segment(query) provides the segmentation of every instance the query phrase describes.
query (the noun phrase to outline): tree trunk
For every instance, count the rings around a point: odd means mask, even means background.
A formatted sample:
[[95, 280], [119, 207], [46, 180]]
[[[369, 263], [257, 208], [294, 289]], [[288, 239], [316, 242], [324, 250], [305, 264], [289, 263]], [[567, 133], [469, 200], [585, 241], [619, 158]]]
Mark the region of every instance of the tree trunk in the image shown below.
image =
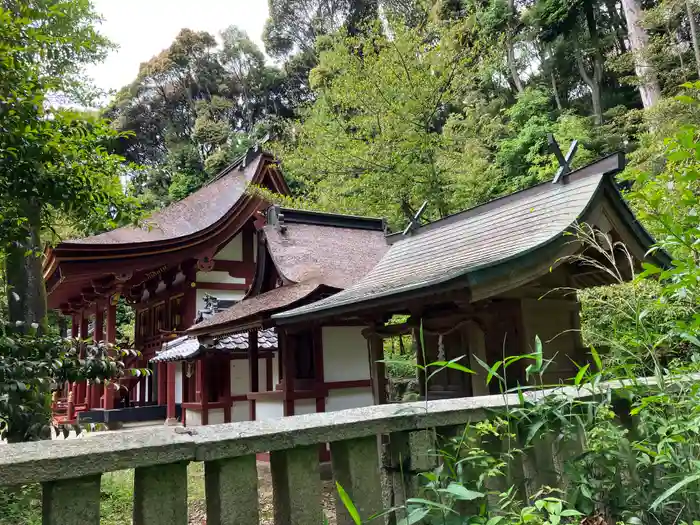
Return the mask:
[[625, 24], [620, 13], [617, 8], [616, 1], [614, 0], [605, 0], [606, 10], [608, 11], [615, 34], [618, 46], [619, 46], [621, 54], [627, 52], [627, 47], [625, 43], [624, 34], [626, 30]]
[[44, 331], [46, 327], [47, 301], [42, 269], [42, 259], [43, 249], [40, 238], [41, 222], [39, 205], [32, 202], [26, 202], [22, 208], [23, 215], [27, 218], [25, 225], [27, 234], [25, 238], [15, 243], [8, 251], [6, 261], [6, 268], [8, 292], [8, 308], [11, 325], [17, 326], [19, 331], [28, 331], [30, 326], [35, 323], [40, 326], [40, 331]]
[[688, 16], [691, 35], [694, 52], [698, 74], [700, 77], [700, 44], [698, 41], [698, 30], [694, 12], [693, 11], [691, 0], [686, 0], [686, 5]]
[[[507, 28], [507, 38], [506, 42], [507, 50], [507, 63], [515, 86], [518, 93], [522, 93], [524, 89], [523, 85], [518, 73], [515, 59], [515, 55], [513, 37], [511, 28], [513, 24], [510, 21]], [[515, 3], [514, 0], [509, 0], [508, 3], [509, 11], [514, 21], [516, 17]]]
[[588, 0], [584, 2], [584, 12], [587, 26], [592, 46], [594, 50], [592, 59], [593, 73], [589, 75], [584, 64], [583, 57], [579, 55], [577, 59], [577, 65], [582, 78], [590, 88], [591, 92], [593, 111], [596, 125], [602, 125], [603, 121], [602, 93], [603, 65], [603, 58], [600, 48], [595, 15], [592, 2]]
[[515, 56], [513, 42], [509, 37], [507, 44], [507, 61], [508, 65], [514, 85], [518, 93], [522, 93], [524, 89], [523, 85], [518, 73], [517, 68], [515, 61]]
[[563, 111], [563, 106], [559, 95], [558, 88], [555, 75], [553, 69], [550, 73], [551, 82], [554, 96], [557, 108], [559, 111]]
[[602, 125], [603, 121], [603, 117], [602, 102], [600, 82], [598, 79], [599, 75], [596, 73], [601, 69], [594, 64], [594, 72], [592, 76], [588, 74], [582, 57], [578, 56], [576, 60], [580, 75], [590, 90], [591, 94], [594, 120], [596, 125]]
[[642, 25], [642, 10], [640, 0], [622, 0], [623, 8], [627, 24], [628, 33], [631, 49], [634, 54], [636, 73], [640, 83], [639, 90], [642, 99], [643, 107], [648, 108], [654, 106], [662, 96], [657, 74], [653, 66], [647, 59], [645, 54], [648, 43], [648, 35], [645, 29]]

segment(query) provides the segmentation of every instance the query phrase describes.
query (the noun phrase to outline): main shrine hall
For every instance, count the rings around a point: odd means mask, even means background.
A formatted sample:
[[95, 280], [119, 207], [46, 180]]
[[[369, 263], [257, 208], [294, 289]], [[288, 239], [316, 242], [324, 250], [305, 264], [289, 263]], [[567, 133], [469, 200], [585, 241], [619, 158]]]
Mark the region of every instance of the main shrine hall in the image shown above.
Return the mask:
[[[389, 233], [382, 219], [282, 208], [265, 201], [259, 187], [284, 195], [291, 193], [276, 158], [255, 147], [192, 195], [159, 211], [141, 223], [81, 239], [65, 241], [46, 251], [44, 270], [49, 306], [72, 318], [72, 337], [116, 344], [116, 306], [121, 299], [135, 312], [134, 340], [126, 343], [139, 351], [126, 365], [148, 373], [117, 378], [108, 384], [67, 384], [54, 414], [58, 421], [98, 422], [113, 426], [177, 422], [189, 426], [266, 419], [388, 402], [384, 349], [386, 339], [405, 336], [413, 341], [418, 364], [455, 360], [476, 371], [476, 359], [486, 363], [531, 351], [536, 335], [545, 343], [545, 355], [553, 360], [545, 379], [552, 384], [574, 375], [572, 362], [584, 363], [587, 355], [579, 333], [579, 304], [573, 290], [610, 283], [607, 272], [578, 263], [575, 256], [587, 248], [568, 234], [579, 223], [586, 223], [611, 243], [623, 242], [638, 265], [649, 259], [664, 267], [671, 262], [663, 252], [648, 253], [654, 241], [635, 218], [619, 191], [613, 177], [623, 169], [624, 157], [618, 153], [536, 186], [428, 224], [412, 224], [400, 233]], [[445, 367], [426, 381], [425, 366], [417, 368], [421, 395], [430, 399], [488, 394], [490, 388], [481, 376]], [[508, 384], [526, 384], [524, 369], [514, 369]]]

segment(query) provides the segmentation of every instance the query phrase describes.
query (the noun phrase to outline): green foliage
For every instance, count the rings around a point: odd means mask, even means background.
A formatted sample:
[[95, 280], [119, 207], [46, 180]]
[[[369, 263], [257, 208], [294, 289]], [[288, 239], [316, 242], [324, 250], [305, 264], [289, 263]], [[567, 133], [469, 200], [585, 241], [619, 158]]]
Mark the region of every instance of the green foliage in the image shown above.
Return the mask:
[[[146, 372], [125, 369], [123, 359], [136, 351], [112, 349], [102, 343], [95, 345], [85, 345], [76, 340], [65, 339], [55, 336], [38, 336], [34, 334], [36, 327], [29, 334], [3, 333], [0, 337], [0, 438], [13, 442], [48, 438], [50, 429], [51, 392], [62, 387], [65, 383], [85, 380], [100, 383], [108, 379], [112, 381], [129, 374]], [[81, 345], [83, 349], [82, 358], [80, 352]]]

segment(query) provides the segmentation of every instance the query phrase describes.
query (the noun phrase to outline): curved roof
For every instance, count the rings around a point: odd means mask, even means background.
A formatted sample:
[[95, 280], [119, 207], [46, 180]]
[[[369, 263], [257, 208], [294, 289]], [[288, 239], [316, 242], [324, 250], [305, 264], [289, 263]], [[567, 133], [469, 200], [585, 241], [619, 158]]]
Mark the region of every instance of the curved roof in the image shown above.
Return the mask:
[[215, 180], [189, 196], [155, 213], [143, 221], [141, 227], [127, 226], [97, 235], [79, 239], [65, 241], [62, 245], [73, 244], [118, 244], [155, 242], [188, 236], [210, 227], [223, 218], [226, 214], [243, 195], [255, 175], [262, 160], [262, 155], [258, 155], [249, 163], [235, 163], [219, 174]]
[[[369, 302], [441, 284], [520, 257], [562, 238], [562, 234], [587, 212], [606, 177], [622, 169], [623, 161], [621, 155], [614, 155], [564, 176], [559, 183], [548, 182], [496, 200], [419, 228], [407, 236], [393, 236], [394, 242], [384, 257], [366, 276], [354, 285], [332, 296], [311, 304], [273, 315], [277, 321], [294, 319], [311, 314], [329, 315], [343, 307], [357, 309]], [[645, 231], [647, 239], [642, 239], [646, 245], [653, 241]], [[628, 215], [634, 219], [628, 209]]]
[[277, 192], [288, 194], [289, 190], [272, 156], [256, 148], [250, 150], [206, 185], [186, 198], [172, 204], [143, 221], [141, 226], [128, 226], [94, 236], [61, 242], [54, 248], [47, 250], [43, 267], [50, 308], [66, 307], [77, 308], [87, 300], [81, 299], [86, 290], [90, 292], [95, 282], [103, 282], [106, 287], [117, 276], [133, 276], [134, 284], [143, 281], [148, 272], [167, 267], [173, 267], [190, 258], [197, 258], [203, 253], [221, 246], [240, 230], [247, 221], [254, 217], [265, 204], [262, 198], [246, 191], [250, 184], [263, 185]]

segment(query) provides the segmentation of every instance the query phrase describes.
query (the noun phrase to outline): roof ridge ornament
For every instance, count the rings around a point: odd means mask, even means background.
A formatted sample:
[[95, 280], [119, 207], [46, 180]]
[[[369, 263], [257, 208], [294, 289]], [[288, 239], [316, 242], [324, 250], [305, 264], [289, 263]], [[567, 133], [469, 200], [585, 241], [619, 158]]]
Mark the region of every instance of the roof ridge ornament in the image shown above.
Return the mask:
[[429, 202], [426, 199], [410, 221], [406, 228], [404, 230], [402, 234], [404, 237], [410, 233], [420, 226], [421, 217], [425, 211]]
[[279, 205], [273, 205], [268, 209], [266, 222], [282, 233], [286, 232], [287, 227], [284, 221], [285, 217]]
[[571, 144], [566, 156], [563, 155], [557, 142], [552, 133], [548, 133], [547, 137], [549, 149], [556, 157], [559, 163], [559, 167], [552, 181], [553, 185], [559, 183], [563, 176], [568, 174], [572, 171], [570, 165], [577, 150], [578, 144], [578, 140], [574, 139]]

